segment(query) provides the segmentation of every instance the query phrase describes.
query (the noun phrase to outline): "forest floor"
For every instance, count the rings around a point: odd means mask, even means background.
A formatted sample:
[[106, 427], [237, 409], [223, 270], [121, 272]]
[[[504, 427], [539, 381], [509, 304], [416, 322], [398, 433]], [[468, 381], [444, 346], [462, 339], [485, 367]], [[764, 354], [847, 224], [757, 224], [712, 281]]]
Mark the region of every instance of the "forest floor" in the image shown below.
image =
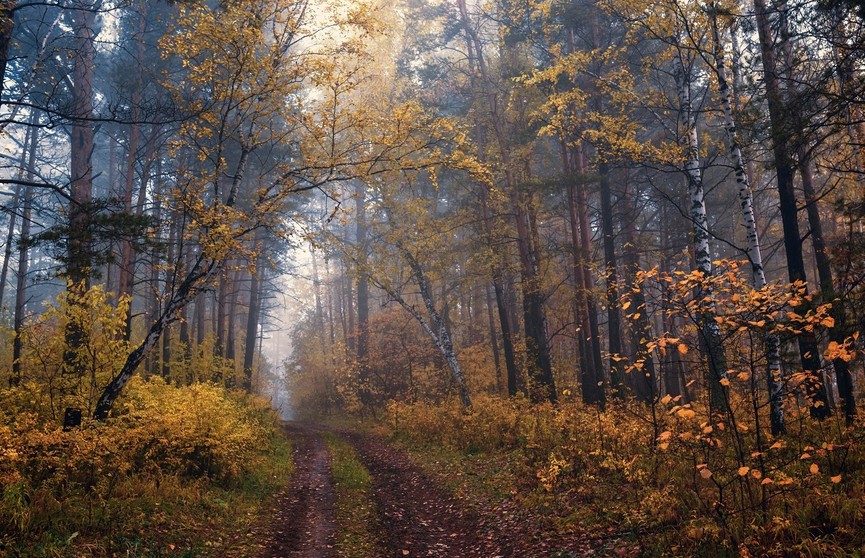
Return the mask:
[[[506, 498], [485, 500], [448, 482], [451, 477], [461, 475], [443, 463], [431, 468], [429, 463], [422, 464], [403, 450], [374, 435], [290, 422], [285, 428], [295, 447], [295, 471], [284, 492], [276, 498], [272, 514], [255, 529], [262, 558], [290, 557], [321, 558], [451, 557], [456, 558], [567, 558], [583, 556], [623, 555], [621, 549], [611, 550], [609, 537], [597, 537], [578, 532], [563, 535], [544, 528], [543, 520], [509, 503]], [[335, 437], [349, 446], [369, 477], [368, 503], [351, 503], [347, 514], [335, 511], [345, 500], [340, 482], [333, 479], [335, 469], [329, 449]], [[359, 537], [369, 539], [361, 544], [344, 534], [345, 529], [357, 531], [359, 527], [340, 523], [356, 523], [367, 507], [374, 511], [363, 520]]]

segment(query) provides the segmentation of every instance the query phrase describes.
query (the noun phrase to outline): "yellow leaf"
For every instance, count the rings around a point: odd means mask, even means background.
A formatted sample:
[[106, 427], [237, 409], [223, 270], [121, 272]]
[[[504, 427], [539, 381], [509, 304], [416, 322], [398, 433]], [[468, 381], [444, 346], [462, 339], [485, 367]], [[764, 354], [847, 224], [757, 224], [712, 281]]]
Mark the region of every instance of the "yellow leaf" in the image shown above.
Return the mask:
[[738, 469], [738, 475], [741, 476], [746, 476], [750, 470], [751, 469], [747, 466], [743, 466]]
[[622, 306], [622, 310], [627, 310], [631, 305], [631, 301], [626, 301]]
[[671, 402], [672, 398], [669, 394], [668, 394], [661, 398], [660, 402], [665, 405]]
[[812, 463], [809, 470], [810, 470], [810, 473], [815, 475], [819, 473], [819, 467], [816, 463]]
[[687, 354], [689, 349], [687, 345], [682, 343], [679, 343], [677, 347], [678, 352], [683, 355]]
[[730, 385], [730, 383], [729, 379], [725, 378], [721, 378], [718, 383], [725, 387], [729, 387]]
[[690, 409], [684, 408], [682, 408], [676, 412], [677, 416], [684, 419], [688, 419], [692, 418], [696, 416], [696, 412]]

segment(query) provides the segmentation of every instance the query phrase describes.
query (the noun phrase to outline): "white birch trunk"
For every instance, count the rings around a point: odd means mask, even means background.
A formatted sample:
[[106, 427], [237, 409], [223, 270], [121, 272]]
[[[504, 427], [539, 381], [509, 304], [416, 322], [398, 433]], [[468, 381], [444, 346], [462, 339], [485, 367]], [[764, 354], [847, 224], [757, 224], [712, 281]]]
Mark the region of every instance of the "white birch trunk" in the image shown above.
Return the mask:
[[[680, 105], [680, 122], [684, 127], [684, 137], [687, 144], [687, 154], [685, 164], [691, 206], [690, 213], [693, 228], [695, 261], [697, 269], [707, 277], [712, 274], [712, 264], [704, 189], [701, 169], [698, 136], [691, 95], [692, 77], [690, 60], [684, 56], [682, 49], [677, 48], [677, 58], [676, 75]], [[726, 389], [721, 382], [727, 378], [727, 367], [720, 327], [714, 320], [714, 309], [710, 303], [709, 310], [699, 316], [702, 343], [707, 356], [710, 405], [712, 412], [726, 412], [728, 406]], [[710, 300], [713, 296], [711, 290], [704, 287], [702, 295]]]
[[[717, 13], [712, 5], [710, 11], [713, 37], [715, 70], [718, 81], [718, 89], [724, 115], [724, 123], [729, 157], [734, 167], [739, 199], [746, 233], [746, 252], [752, 268], [752, 281], [755, 289], [760, 290], [767, 285], [764, 269], [758, 233], [753, 207], [753, 198], [746, 167], [737, 138], [737, 132], [732, 107], [732, 95], [727, 73], [724, 53], [717, 21]], [[781, 380], [780, 340], [777, 335], [769, 333], [764, 337], [767, 380], [769, 393], [771, 430], [774, 436], [785, 432], [783, 402], [783, 384]]]

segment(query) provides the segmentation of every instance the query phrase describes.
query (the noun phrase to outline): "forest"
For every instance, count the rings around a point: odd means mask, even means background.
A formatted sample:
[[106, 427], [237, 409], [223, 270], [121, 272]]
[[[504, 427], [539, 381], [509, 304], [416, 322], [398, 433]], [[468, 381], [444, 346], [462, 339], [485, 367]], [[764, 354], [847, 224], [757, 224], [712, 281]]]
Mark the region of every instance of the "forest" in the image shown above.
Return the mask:
[[856, 401], [862, 397], [865, 287], [865, 1], [853, 0], [0, 0], [0, 557], [274, 557], [365, 558], [396, 556], [577, 558], [583, 556], [862, 556], [865, 551], [865, 426]]

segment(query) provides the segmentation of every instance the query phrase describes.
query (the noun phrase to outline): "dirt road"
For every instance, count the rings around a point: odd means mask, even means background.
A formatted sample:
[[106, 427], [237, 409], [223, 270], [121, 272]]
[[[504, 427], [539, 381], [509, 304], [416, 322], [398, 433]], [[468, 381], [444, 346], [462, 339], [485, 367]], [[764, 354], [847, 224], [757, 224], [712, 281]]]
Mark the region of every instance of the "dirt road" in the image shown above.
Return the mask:
[[[449, 494], [412, 462], [406, 454], [383, 440], [366, 434], [341, 432], [341, 436], [354, 447], [360, 460], [372, 477], [372, 498], [378, 517], [374, 529], [384, 545], [383, 555], [363, 558], [435, 557], [440, 558], [566, 558], [597, 555], [586, 540], [577, 536], [563, 537], [547, 533], [532, 519], [508, 503], [474, 506], [458, 495]], [[339, 529], [334, 520], [334, 485], [330, 470], [330, 457], [319, 428], [301, 424], [288, 424], [286, 428], [295, 445], [295, 472], [285, 492], [279, 497], [262, 558], [336, 558], [335, 543]]]

